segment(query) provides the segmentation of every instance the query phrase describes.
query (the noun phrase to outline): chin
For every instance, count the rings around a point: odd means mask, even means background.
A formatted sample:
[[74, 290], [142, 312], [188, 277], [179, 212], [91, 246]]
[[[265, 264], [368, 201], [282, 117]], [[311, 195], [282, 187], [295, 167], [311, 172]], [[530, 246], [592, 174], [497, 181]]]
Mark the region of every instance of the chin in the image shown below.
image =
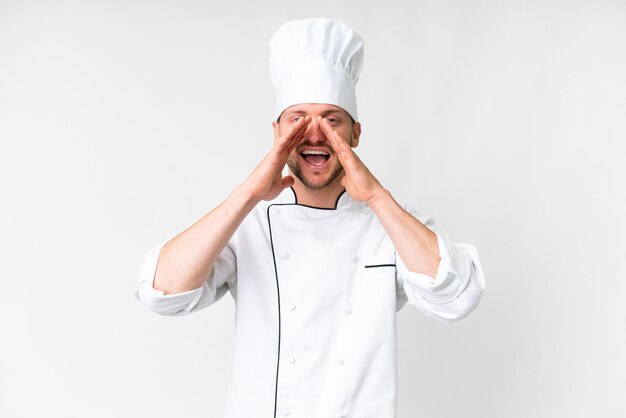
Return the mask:
[[337, 179], [343, 170], [342, 166], [338, 164], [326, 175], [322, 176], [309, 174], [304, 172], [301, 166], [298, 162], [288, 161], [288, 166], [295, 177], [305, 186], [311, 189], [315, 189], [317, 190], [325, 188], [333, 184]]
[[303, 179], [299, 180], [307, 187], [311, 189], [315, 189], [317, 190], [325, 188], [329, 186], [332, 182], [333, 181], [325, 180], [316, 179], [318, 180]]

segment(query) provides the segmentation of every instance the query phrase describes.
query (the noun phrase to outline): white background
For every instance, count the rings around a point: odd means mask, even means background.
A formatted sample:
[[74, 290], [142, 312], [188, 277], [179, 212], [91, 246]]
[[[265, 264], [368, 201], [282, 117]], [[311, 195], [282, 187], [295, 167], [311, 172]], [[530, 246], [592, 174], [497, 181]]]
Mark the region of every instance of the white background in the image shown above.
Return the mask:
[[283, 2], [187, 1], [0, 1], [0, 416], [4, 418], [39, 417], [221, 417], [231, 359], [234, 303], [229, 295], [208, 309], [184, 318], [160, 317], [131, 298], [143, 257], [152, 246], [187, 227], [223, 200], [243, 180], [272, 145], [273, 90], [268, 73], [269, 37], [286, 20], [309, 17], [335, 17], [354, 27], [365, 38], [365, 65], [357, 89], [363, 133], [358, 153], [396, 199], [434, 217], [451, 240], [478, 246], [488, 286], [479, 308], [463, 321], [447, 324], [425, 316], [408, 304], [399, 314], [398, 417], [626, 417], [625, 260], [624, 142], [626, 138], [626, 2], [608, 1], [349, 1]]

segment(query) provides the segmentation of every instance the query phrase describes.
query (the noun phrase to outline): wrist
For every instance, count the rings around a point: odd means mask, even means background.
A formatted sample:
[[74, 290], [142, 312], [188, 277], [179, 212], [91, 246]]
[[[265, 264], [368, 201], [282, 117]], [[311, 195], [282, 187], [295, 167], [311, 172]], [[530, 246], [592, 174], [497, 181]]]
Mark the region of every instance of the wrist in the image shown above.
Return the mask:
[[393, 199], [390, 192], [381, 186], [378, 190], [375, 191], [369, 199], [367, 199], [367, 204], [374, 210], [375, 210]]
[[245, 182], [236, 187], [232, 194], [233, 197], [238, 201], [243, 204], [245, 208], [251, 209], [259, 203], [262, 199], [255, 195], [248, 187], [247, 188]]

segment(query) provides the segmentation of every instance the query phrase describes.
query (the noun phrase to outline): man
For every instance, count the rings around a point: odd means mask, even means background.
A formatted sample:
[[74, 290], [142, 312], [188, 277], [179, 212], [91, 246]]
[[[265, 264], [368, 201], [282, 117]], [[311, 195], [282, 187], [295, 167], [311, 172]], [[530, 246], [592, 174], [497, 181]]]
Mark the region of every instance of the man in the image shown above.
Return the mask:
[[[362, 67], [363, 43], [361, 37], [343, 23], [329, 19], [306, 19], [286, 23], [272, 36], [270, 70], [277, 94], [273, 147], [252, 173], [223, 203], [181, 233], [151, 250], [144, 262], [136, 296], [151, 309], [164, 315], [183, 315], [205, 308], [230, 291], [236, 303], [235, 348], [225, 416], [235, 418], [288, 416], [317, 418], [340, 417], [394, 418], [396, 407], [396, 312], [407, 302], [425, 313], [447, 322], [461, 319], [478, 305], [485, 286], [477, 250], [469, 244], [453, 244], [435, 231], [430, 218], [408, 212], [398, 204], [354, 152], [362, 132], [356, 110], [355, 85]], [[286, 164], [290, 175], [281, 175]]]

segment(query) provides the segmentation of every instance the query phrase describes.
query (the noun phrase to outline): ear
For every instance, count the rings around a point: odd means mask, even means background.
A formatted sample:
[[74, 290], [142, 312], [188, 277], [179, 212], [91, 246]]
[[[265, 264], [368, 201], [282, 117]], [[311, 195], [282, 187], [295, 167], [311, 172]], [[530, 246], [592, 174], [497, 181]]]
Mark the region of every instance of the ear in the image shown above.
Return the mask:
[[356, 148], [358, 146], [360, 138], [361, 132], [361, 126], [360, 122], [356, 122], [353, 124], [352, 131], [352, 135], [351, 142], [350, 144], [352, 148]]
[[279, 129], [279, 125], [277, 122], [273, 121], [272, 123], [274, 138], [275, 142], [280, 136]]

